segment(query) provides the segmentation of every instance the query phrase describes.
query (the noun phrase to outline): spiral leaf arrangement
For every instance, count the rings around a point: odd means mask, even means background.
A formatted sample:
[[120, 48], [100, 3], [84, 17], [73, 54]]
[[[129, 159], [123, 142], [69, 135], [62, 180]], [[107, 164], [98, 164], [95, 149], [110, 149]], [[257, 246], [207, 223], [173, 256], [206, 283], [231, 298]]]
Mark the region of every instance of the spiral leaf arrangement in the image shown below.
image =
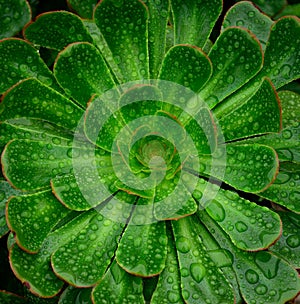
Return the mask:
[[[220, 34], [214, 42], [210, 41], [211, 32], [222, 11], [222, 0], [207, 1], [151, 0], [104, 0], [96, 5], [96, 1], [70, 1], [71, 7], [88, 20], [66, 11], [44, 13], [27, 25], [24, 31], [25, 40], [17, 38], [3, 39], [0, 43], [1, 73], [0, 90], [3, 95], [1, 105], [0, 143], [3, 150], [1, 159], [3, 175], [1, 182], [3, 212], [0, 219], [2, 236], [10, 230], [8, 246], [11, 267], [15, 275], [37, 296], [50, 298], [60, 294], [59, 303], [72, 303], [76, 300], [97, 303], [264, 303], [283, 303], [295, 297], [300, 290], [300, 282], [296, 268], [300, 267], [300, 220], [299, 95], [290, 91], [275, 91], [300, 76], [300, 20], [293, 16], [282, 18], [274, 22], [251, 3], [243, 1], [233, 6], [225, 15]], [[46, 65], [39, 53], [43, 47], [56, 56], [52, 72]]]

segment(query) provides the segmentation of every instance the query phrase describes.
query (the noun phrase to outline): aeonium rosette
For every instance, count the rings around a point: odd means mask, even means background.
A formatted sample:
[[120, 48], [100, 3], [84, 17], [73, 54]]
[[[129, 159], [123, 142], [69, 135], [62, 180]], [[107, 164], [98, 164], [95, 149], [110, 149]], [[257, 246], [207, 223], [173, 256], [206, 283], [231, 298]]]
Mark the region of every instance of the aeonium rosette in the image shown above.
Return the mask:
[[[214, 43], [208, 39], [222, 9], [222, 1], [192, 1], [187, 5], [180, 1], [119, 1], [103, 0], [95, 7], [92, 20], [84, 20], [69, 12], [55, 12], [42, 14], [24, 30], [25, 39], [3, 39], [0, 44], [2, 78], [0, 88], [4, 93], [1, 105], [1, 134], [3, 174], [6, 180], [1, 184], [10, 198], [6, 207], [7, 224], [15, 236], [9, 243], [11, 267], [18, 278], [25, 282], [33, 293], [43, 297], [52, 297], [62, 290], [65, 282], [71, 285], [61, 294], [61, 303], [77, 295], [87, 293], [94, 303], [144, 303], [147, 284], [154, 283], [151, 303], [232, 303], [244, 300], [248, 303], [282, 303], [294, 297], [300, 289], [300, 284], [292, 255], [299, 250], [295, 240], [287, 247], [290, 231], [299, 229], [297, 194], [284, 196], [292, 182], [299, 188], [299, 144], [296, 139], [299, 133], [298, 119], [283, 111], [284, 130], [280, 133], [282, 126], [281, 107], [276, 90], [299, 76], [299, 30], [299, 19], [286, 16], [275, 23], [247, 1], [236, 4], [225, 15], [221, 33]], [[48, 48], [58, 53], [51, 73], [34, 47]], [[259, 196], [291, 210], [280, 214], [261, 204]], [[292, 92], [281, 96], [283, 109], [295, 108], [285, 97]], [[290, 220], [293, 224], [281, 238], [282, 229]], [[289, 249], [289, 255], [283, 257], [282, 248]]]

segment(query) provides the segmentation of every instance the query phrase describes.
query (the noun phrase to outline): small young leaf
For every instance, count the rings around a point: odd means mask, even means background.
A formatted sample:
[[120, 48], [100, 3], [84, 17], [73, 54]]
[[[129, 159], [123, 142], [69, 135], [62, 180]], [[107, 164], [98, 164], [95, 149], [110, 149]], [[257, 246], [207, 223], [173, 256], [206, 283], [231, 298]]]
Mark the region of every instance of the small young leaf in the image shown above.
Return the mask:
[[227, 12], [223, 21], [223, 27], [224, 29], [231, 26], [236, 26], [245, 28], [251, 31], [259, 40], [262, 46], [263, 50], [265, 50], [266, 44], [269, 37], [270, 32], [273, 21], [266, 15], [260, 12], [251, 2], [245, 1], [241, 1], [235, 5], [230, 8]]
[[136, 277], [132, 276], [126, 272], [114, 261], [99, 284], [93, 289], [92, 294], [93, 304], [101, 304], [107, 302], [109, 298], [109, 303], [111, 304], [128, 303], [143, 304], [145, 303], [143, 295], [143, 286], [141, 278]]
[[25, 24], [29, 22], [31, 18], [31, 9], [29, 3], [25, 0], [13, 0], [7, 1], [1, 0], [0, 3], [0, 39], [1, 39], [13, 36], [18, 33], [22, 29]]
[[45, 239], [51, 230], [69, 211], [63, 205], [58, 202], [49, 189], [48, 191], [10, 198], [7, 207], [7, 218], [9, 229], [16, 234], [16, 240], [19, 246], [29, 252], [37, 252], [42, 245]]
[[188, 4], [182, 1], [178, 0], [171, 0], [171, 7], [173, 15], [174, 24], [175, 44], [188, 44], [197, 46], [201, 48], [204, 46], [222, 10], [222, 1], [218, 0], [207, 1], [199, 0], [191, 0]]
[[261, 69], [263, 61], [263, 56], [261, 46], [254, 36], [244, 29], [235, 27], [230, 27], [223, 31], [213, 46], [209, 54], [209, 58], [211, 59], [213, 66], [213, 74], [208, 83], [204, 87], [199, 94], [207, 103], [210, 108], [212, 108], [226, 97], [246, 83]]
[[97, 6], [94, 13], [94, 19], [112, 53], [114, 60], [121, 70], [123, 78], [123, 82], [126, 82], [141, 79], [147, 79], [149, 76], [149, 63], [147, 34], [148, 12], [146, 7], [140, 0], [124, 1], [102, 0]]
[[101, 95], [105, 91], [110, 89], [115, 85], [110, 72], [100, 52], [92, 45], [88, 43], [74, 43], [65, 48], [62, 52], [59, 53], [54, 66], [54, 74], [60, 84], [65, 90], [69, 94], [85, 108], [92, 95], [97, 94]]
[[60, 51], [70, 43], [79, 42], [92, 42], [92, 39], [85, 27], [81, 19], [77, 16], [71, 13], [63, 11], [57, 12], [49, 12], [42, 14], [37, 17], [36, 21], [29, 24], [25, 30], [24, 34], [26, 39], [30, 41], [36, 45]]

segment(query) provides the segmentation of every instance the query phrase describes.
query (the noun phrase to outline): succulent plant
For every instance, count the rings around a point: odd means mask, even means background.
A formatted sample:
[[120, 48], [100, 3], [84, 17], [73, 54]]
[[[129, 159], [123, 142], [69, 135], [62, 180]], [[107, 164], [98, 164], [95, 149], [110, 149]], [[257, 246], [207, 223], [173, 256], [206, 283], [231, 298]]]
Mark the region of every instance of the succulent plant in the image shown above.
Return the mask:
[[[2, 235], [10, 231], [8, 243], [10, 265], [15, 275], [38, 297], [51, 298], [60, 294], [59, 303], [274, 303], [284, 303], [296, 297], [300, 290], [300, 282], [297, 270], [300, 266], [300, 209], [299, 94], [286, 90], [276, 91], [300, 76], [300, 34], [299, 19], [294, 16], [282, 17], [275, 22], [248, 1], [239, 2], [226, 12], [218, 37], [213, 42], [211, 34], [222, 11], [222, 0], [192, 0], [187, 3], [177, 0], [130, 0], [74, 1], [68, 4], [81, 16], [65, 11], [48, 12], [40, 15], [23, 29], [24, 38], [7, 38], [0, 42], [0, 91], [3, 95], [1, 105], [0, 143], [2, 150], [2, 162], [0, 230]], [[41, 55], [45, 50], [57, 59], [48, 67]]]

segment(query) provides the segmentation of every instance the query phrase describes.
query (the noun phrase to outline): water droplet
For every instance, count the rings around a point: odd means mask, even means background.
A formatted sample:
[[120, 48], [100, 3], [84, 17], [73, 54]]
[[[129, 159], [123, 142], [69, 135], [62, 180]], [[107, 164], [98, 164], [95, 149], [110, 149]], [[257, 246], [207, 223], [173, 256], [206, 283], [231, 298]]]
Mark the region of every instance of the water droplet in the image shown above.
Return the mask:
[[175, 303], [179, 302], [180, 298], [180, 297], [179, 293], [177, 293], [171, 290], [168, 290], [167, 295], [167, 297], [170, 303]]
[[235, 224], [235, 226], [238, 232], [244, 232], [248, 230], [248, 226], [243, 222], [239, 221]]
[[188, 277], [189, 275], [189, 270], [187, 268], [183, 267], [184, 268], [181, 268], [180, 272], [182, 277]]
[[225, 210], [221, 204], [217, 201], [213, 201], [208, 205], [207, 210], [208, 210], [211, 217], [215, 220], [219, 222], [222, 222], [225, 218]]
[[255, 288], [255, 292], [260, 295], [262, 295], [266, 294], [268, 290], [266, 286], [262, 284], [260, 284]]
[[187, 238], [183, 237], [179, 237], [176, 242], [176, 247], [180, 252], [185, 253], [189, 252], [191, 248], [190, 242]]
[[299, 246], [300, 244], [300, 237], [297, 235], [290, 235], [287, 239], [286, 241], [289, 246], [293, 248], [295, 248]]
[[246, 272], [246, 279], [250, 284], [254, 284], [258, 282], [259, 278], [258, 274], [253, 270], [252, 269], [248, 269]]
[[255, 12], [253, 11], [249, 11], [248, 14], [249, 17], [252, 18], [255, 16]]
[[190, 271], [193, 278], [199, 284], [204, 277], [206, 273], [206, 269], [201, 264], [197, 263], [192, 263], [190, 267]]

